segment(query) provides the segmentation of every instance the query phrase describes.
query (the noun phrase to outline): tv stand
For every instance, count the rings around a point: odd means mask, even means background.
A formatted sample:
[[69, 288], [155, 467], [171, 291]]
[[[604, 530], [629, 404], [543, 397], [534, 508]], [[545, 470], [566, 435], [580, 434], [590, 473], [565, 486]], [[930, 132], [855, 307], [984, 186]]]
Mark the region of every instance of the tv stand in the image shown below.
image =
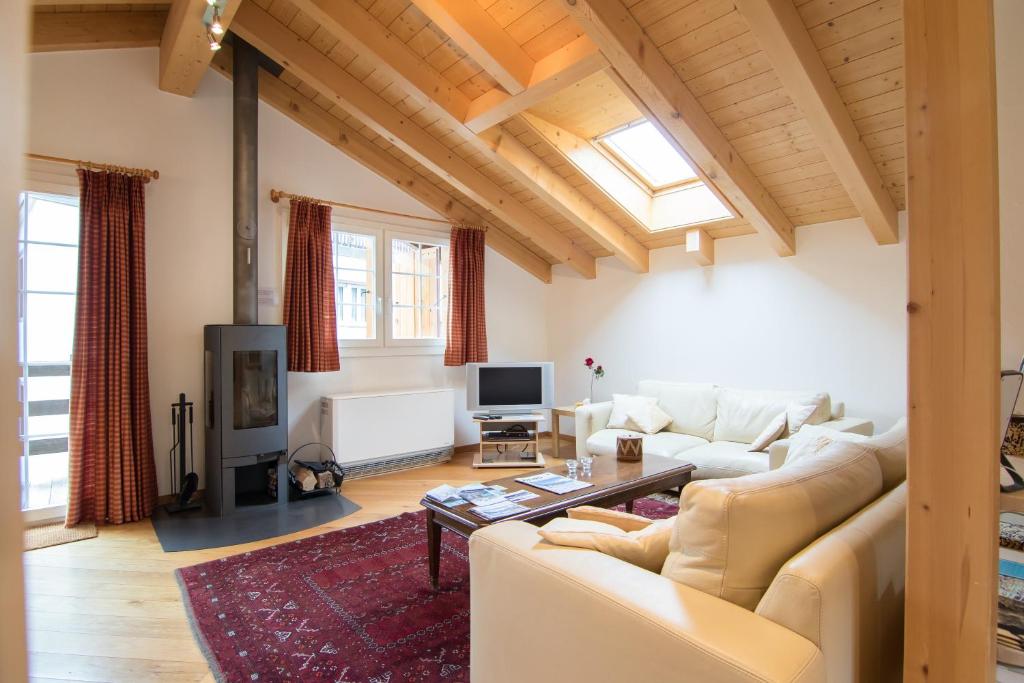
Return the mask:
[[544, 456], [539, 450], [539, 433], [538, 424], [545, 419], [545, 415], [534, 413], [525, 414], [489, 415], [485, 417], [481, 415], [474, 416], [474, 421], [480, 425], [480, 437], [479, 448], [474, 455], [473, 468], [541, 468], [546, 466]]

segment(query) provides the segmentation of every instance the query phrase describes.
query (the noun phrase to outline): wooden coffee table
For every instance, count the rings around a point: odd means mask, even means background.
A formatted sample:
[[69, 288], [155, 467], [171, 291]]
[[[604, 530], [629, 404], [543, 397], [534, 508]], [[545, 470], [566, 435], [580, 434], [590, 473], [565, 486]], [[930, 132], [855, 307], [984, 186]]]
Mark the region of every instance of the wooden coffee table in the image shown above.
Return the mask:
[[531, 476], [545, 471], [566, 475], [566, 466], [562, 465], [484, 482], [489, 485], [502, 485], [510, 492], [525, 489], [539, 495], [522, 503], [528, 511], [493, 522], [489, 522], [469, 512], [471, 503], [452, 509], [425, 498], [420, 502], [426, 508], [429, 569], [431, 583], [434, 589], [438, 588], [440, 564], [441, 530], [446, 529], [467, 538], [475, 531], [491, 524], [512, 520], [526, 521], [539, 525], [565, 514], [567, 509], [582, 505], [609, 507], [624, 503], [630, 512], [634, 500], [650, 494], [684, 486], [690, 480], [694, 465], [683, 461], [646, 454], [641, 462], [620, 462], [613, 456], [596, 456], [591, 475], [587, 478], [578, 472], [578, 478], [591, 482], [593, 486], [559, 495], [515, 481], [517, 477]]

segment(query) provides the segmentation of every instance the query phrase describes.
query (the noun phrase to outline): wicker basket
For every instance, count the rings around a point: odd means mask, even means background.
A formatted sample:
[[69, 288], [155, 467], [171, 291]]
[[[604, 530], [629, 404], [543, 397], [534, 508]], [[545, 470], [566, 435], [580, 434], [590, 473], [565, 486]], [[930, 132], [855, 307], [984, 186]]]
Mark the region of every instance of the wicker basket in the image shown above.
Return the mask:
[[620, 461], [633, 462], [641, 461], [643, 457], [643, 437], [636, 435], [617, 436], [617, 458]]

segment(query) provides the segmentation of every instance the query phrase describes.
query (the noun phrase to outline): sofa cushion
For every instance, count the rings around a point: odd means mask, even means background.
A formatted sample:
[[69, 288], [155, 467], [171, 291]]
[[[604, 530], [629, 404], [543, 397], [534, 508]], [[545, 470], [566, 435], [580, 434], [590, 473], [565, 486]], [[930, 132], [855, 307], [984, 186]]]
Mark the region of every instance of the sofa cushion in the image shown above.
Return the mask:
[[749, 452], [749, 444], [719, 441], [706, 444], [678, 453], [672, 457], [694, 464], [697, 468], [692, 474], [692, 480], [738, 477], [767, 471], [769, 467], [769, 456], [762, 452]]
[[748, 450], [753, 452], [762, 451], [766, 451], [771, 444], [782, 437], [783, 433], [787, 430], [788, 418], [787, 411], [775, 416], [750, 445]]
[[617, 448], [617, 436], [624, 435], [643, 436], [643, 453], [668, 457], [673, 457], [682, 452], [709, 443], [705, 440], [694, 436], [664, 431], [651, 435], [643, 435], [628, 430], [616, 429], [604, 429], [594, 433], [587, 439], [586, 444], [589, 453], [599, 456], [609, 455], [615, 457]]
[[669, 541], [674, 523], [672, 518], [655, 521], [641, 530], [625, 531], [611, 524], [588, 519], [568, 518], [555, 518], [540, 528], [539, 533], [545, 540], [556, 545], [591, 549], [654, 572], [659, 571], [669, 551]]
[[664, 576], [749, 609], [754, 609], [782, 565], [818, 537], [856, 512], [881, 493], [882, 479], [877, 459], [868, 448], [849, 442], [835, 442], [818, 456], [777, 470], [737, 478], [696, 481], [684, 488], [676, 524], [670, 543], [670, 553], [662, 570]]
[[787, 466], [804, 458], [818, 455], [833, 441], [848, 441], [858, 443], [872, 449], [878, 459], [883, 479], [883, 490], [888, 491], [894, 488], [906, 479], [907, 424], [905, 418], [900, 418], [891, 429], [881, 435], [867, 436], [851, 432], [840, 431], [817, 425], [806, 425], [791, 439], [785, 462]]
[[629, 411], [641, 409], [653, 404], [657, 405], [657, 398], [639, 395], [619, 394], [613, 394], [612, 399], [612, 406], [611, 413], [608, 420], [608, 428], [617, 429], [631, 429], [628, 415]]
[[636, 430], [651, 435], [659, 432], [672, 422], [672, 417], [659, 407], [656, 401], [627, 410], [627, 428]]
[[816, 409], [807, 421], [808, 424], [818, 424], [831, 418], [831, 402], [828, 393], [769, 391], [762, 391], [726, 388], [720, 388], [718, 392], [717, 411], [712, 441], [728, 441], [752, 443], [771, 421], [781, 412], [786, 412], [789, 404], [808, 405], [815, 405]]
[[659, 406], [674, 419], [668, 426], [668, 431], [700, 437], [708, 441], [712, 440], [717, 412], [716, 386], [712, 384], [667, 382], [652, 380], [642, 380], [638, 386], [638, 393], [657, 398]]
[[905, 557], [906, 483], [875, 501], [817, 540], [785, 563], [757, 607], [756, 613], [801, 635], [815, 644], [825, 655], [830, 681], [850, 680], [852, 672], [858, 672], [858, 681], [895, 681], [903, 678], [893, 674], [902, 659]]

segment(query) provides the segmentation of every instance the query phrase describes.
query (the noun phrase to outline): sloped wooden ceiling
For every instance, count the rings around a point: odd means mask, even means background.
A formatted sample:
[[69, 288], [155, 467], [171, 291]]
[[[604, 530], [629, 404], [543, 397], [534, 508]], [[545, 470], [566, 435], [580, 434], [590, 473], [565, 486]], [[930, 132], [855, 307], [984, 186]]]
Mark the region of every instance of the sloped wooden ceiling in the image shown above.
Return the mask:
[[[353, 142], [335, 146], [449, 217], [486, 223], [505, 254], [544, 280], [550, 278], [550, 264], [564, 262], [588, 278], [595, 274], [593, 258], [614, 255], [642, 273], [649, 249], [684, 243], [687, 231], [700, 227], [714, 240], [764, 229], [764, 221], [749, 221], [742, 202], [722, 184], [735, 172], [740, 188], [757, 193], [780, 230], [861, 215], [851, 196], [863, 203], [863, 186], [853, 182], [828, 133], [847, 126], [869, 168], [867, 184], [883, 183], [880, 195], [891, 210], [905, 208], [902, 7], [896, 0], [501, 0], [240, 0], [231, 29], [285, 66], [276, 86], [265, 78], [268, 101], [324, 138], [338, 134]], [[687, 139], [686, 125], [733, 161], [720, 169], [700, 166], [736, 217], [698, 225], [651, 231], [537, 126], [566, 131], [584, 141], [644, 116], [654, 119], [677, 144]], [[35, 17], [34, 50], [151, 45], [169, 41], [162, 22], [195, 0], [175, 0], [175, 6], [157, 3], [38, 5]], [[794, 31], [794, 16], [810, 50], [796, 51], [806, 65], [811, 51], [831, 82], [799, 90], [800, 72], [782, 61]], [[618, 40], [629, 33], [600, 24], [611, 16], [653, 49], [638, 66]], [[781, 17], [775, 43], [759, 18], [754, 31], [740, 9]], [[362, 101], [336, 91], [332, 83], [361, 84]], [[654, 75], [655, 93], [630, 75], [631, 67]], [[814, 96], [842, 104], [816, 116]], [[694, 118], [710, 120], [713, 130], [702, 130]], [[222, 69], [230, 56], [224, 51], [214, 66]], [[699, 162], [702, 151], [681, 146]], [[668, 109], [656, 101], [667, 92]]]

